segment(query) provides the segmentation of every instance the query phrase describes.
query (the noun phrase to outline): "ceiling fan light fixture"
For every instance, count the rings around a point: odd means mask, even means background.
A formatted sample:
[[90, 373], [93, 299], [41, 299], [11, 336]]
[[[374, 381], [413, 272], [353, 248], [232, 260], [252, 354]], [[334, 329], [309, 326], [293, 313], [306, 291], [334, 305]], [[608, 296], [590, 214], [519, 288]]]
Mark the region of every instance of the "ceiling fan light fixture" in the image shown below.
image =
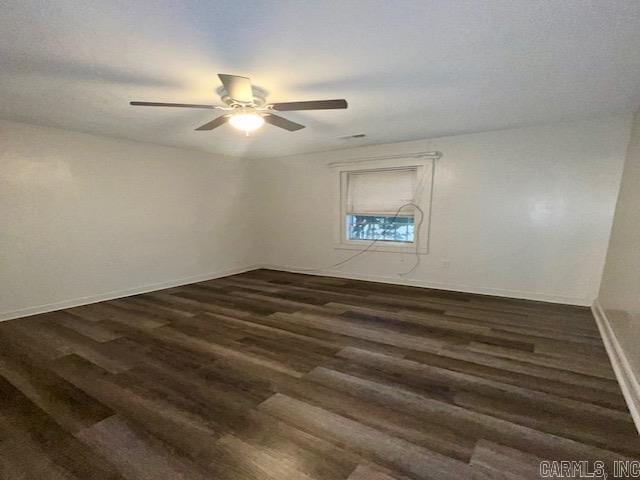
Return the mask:
[[141, 101], [131, 101], [129, 105], [152, 107], [167, 107], [209, 109], [219, 109], [227, 112], [200, 126], [194, 130], [199, 131], [211, 131], [229, 122], [233, 128], [243, 131], [248, 136], [266, 123], [293, 133], [306, 127], [273, 113], [283, 111], [347, 109], [348, 105], [346, 99], [339, 99], [267, 103], [265, 99], [266, 91], [253, 86], [249, 78], [235, 75], [223, 74], [217, 74], [223, 86], [217, 90], [225, 106]]
[[264, 118], [259, 114], [255, 112], [249, 112], [244, 111], [233, 114], [228, 120], [232, 127], [245, 132], [247, 135], [263, 126], [265, 122]]

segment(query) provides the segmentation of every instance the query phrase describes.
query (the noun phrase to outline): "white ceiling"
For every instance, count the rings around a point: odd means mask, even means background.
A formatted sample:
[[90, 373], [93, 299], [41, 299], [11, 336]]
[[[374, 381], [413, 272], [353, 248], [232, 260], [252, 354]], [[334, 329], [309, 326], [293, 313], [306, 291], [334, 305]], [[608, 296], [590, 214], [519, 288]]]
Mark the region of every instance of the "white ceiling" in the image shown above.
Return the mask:
[[[239, 156], [263, 157], [496, 129], [612, 112], [632, 111], [640, 105], [640, 0], [463, 1], [455, 0], [224, 1], [168, 0], [3, 0], [0, 18], [0, 118], [46, 125]], [[255, 84], [270, 92], [269, 101], [282, 101], [347, 98], [349, 110], [285, 113], [281, 114], [308, 127], [294, 134], [268, 125], [250, 139], [226, 125], [209, 133], [192, 131], [215, 116], [213, 111], [130, 107], [129, 100], [193, 103], [217, 103], [218, 72], [250, 76]], [[366, 132], [365, 140], [341, 140], [337, 137]]]

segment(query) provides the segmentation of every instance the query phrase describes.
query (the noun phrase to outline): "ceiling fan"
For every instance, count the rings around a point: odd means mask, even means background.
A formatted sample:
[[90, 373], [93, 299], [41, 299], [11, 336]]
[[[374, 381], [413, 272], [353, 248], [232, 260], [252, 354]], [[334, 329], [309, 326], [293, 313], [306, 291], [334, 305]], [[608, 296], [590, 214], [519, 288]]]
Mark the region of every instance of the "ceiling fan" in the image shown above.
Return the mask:
[[267, 103], [264, 97], [254, 91], [250, 78], [225, 74], [217, 74], [225, 88], [221, 100], [226, 106], [153, 102], [130, 101], [130, 105], [137, 106], [149, 106], [212, 109], [218, 109], [228, 112], [195, 129], [197, 131], [203, 131], [212, 130], [228, 122], [235, 128], [244, 131], [247, 135], [263, 126], [265, 122], [280, 128], [290, 131], [299, 130], [306, 127], [275, 114], [272, 112], [309, 110], [346, 109], [348, 105], [346, 100], [342, 99], [273, 103]]

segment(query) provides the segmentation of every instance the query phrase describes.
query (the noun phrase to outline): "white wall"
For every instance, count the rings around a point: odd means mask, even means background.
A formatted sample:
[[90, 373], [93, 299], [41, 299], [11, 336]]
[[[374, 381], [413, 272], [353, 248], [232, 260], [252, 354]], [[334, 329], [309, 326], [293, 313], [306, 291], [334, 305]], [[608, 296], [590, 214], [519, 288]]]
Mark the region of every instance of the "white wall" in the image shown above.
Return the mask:
[[[589, 305], [598, 289], [631, 120], [629, 116], [614, 116], [595, 120], [443, 138], [265, 160], [245, 160], [30, 125], [0, 121], [0, 320], [203, 279], [262, 264], [288, 269], [320, 268], [323, 273], [484, 293]], [[342, 159], [413, 152], [420, 150], [441, 150], [445, 156], [436, 164], [430, 252], [409, 279], [396, 274], [413, 266], [413, 255], [371, 252], [338, 269], [321, 269], [354, 253], [334, 248], [336, 181], [326, 163]]]
[[0, 125], [0, 319], [13, 317], [118, 295], [206, 278], [252, 265], [258, 259], [254, 257], [252, 221], [248, 214], [255, 203], [250, 186], [246, 161], [197, 152], [2, 121]]
[[[262, 197], [261, 240], [268, 265], [291, 270], [317, 268], [320, 273], [422, 285], [448, 289], [585, 305], [590, 305], [598, 291], [631, 123], [629, 114], [592, 120], [457, 136], [287, 157], [257, 163], [251, 173]], [[407, 279], [396, 274], [411, 268], [414, 259], [411, 255], [383, 252], [368, 253], [339, 268], [326, 268], [354, 253], [334, 248], [335, 204], [337, 200], [336, 177], [326, 163], [346, 159], [433, 150], [443, 151], [444, 157], [436, 163], [429, 255], [423, 256], [420, 267]]]
[[624, 170], [601, 287], [596, 308], [596, 314], [601, 313], [600, 318], [605, 322], [604, 331], [605, 341], [611, 341], [613, 364], [619, 368], [619, 377], [630, 407], [640, 429], [640, 111], [636, 116], [627, 154]]
[[599, 297], [600, 302], [607, 311], [626, 312], [640, 323], [640, 111], [636, 116], [626, 159], [619, 197], [617, 203], [609, 247]]

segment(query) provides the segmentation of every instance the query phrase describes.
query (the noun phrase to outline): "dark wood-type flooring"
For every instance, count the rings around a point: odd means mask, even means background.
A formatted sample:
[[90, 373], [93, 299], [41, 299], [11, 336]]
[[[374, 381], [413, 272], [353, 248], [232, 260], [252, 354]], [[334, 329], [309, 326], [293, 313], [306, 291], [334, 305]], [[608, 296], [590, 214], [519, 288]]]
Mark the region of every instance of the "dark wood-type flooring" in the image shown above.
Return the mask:
[[0, 479], [132, 479], [136, 480], [191, 479], [249, 480], [330, 479], [367, 480], [433, 479], [437, 480], [538, 478], [539, 460], [600, 460], [611, 466], [615, 460], [640, 457], [640, 442], [589, 310], [583, 308], [264, 270], [260, 270], [221, 279], [0, 323]]

